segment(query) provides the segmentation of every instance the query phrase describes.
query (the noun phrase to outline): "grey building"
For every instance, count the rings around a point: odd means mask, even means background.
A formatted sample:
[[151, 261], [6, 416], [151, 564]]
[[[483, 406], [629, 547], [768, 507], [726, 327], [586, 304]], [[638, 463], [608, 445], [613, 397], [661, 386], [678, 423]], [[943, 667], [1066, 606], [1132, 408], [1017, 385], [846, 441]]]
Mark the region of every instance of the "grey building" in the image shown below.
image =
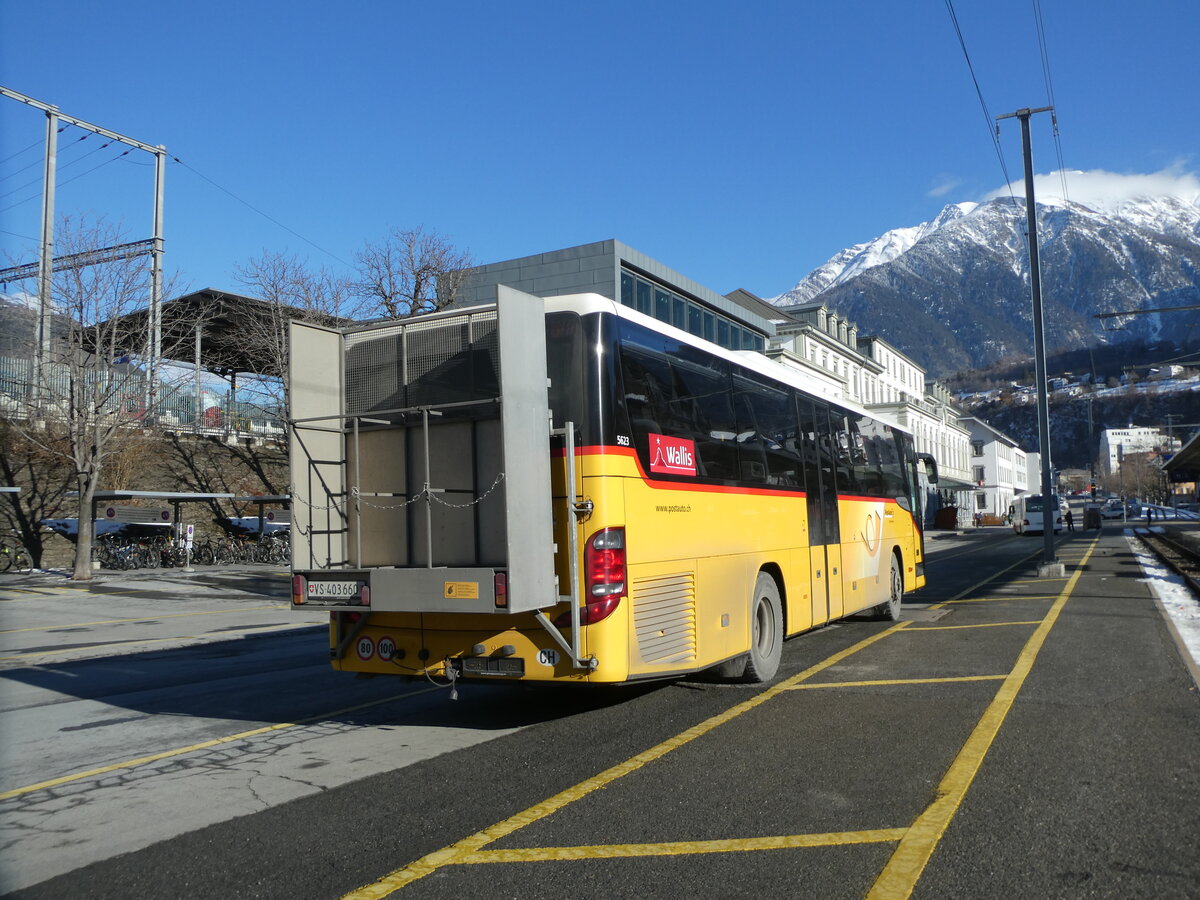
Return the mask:
[[618, 302], [729, 349], [764, 351], [769, 338], [775, 334], [775, 324], [766, 316], [767, 310], [753, 308], [753, 304], [740, 303], [707, 288], [619, 241], [613, 239], [480, 266], [472, 271], [459, 295], [459, 306], [495, 302], [497, 284], [503, 284], [540, 297], [593, 292]]

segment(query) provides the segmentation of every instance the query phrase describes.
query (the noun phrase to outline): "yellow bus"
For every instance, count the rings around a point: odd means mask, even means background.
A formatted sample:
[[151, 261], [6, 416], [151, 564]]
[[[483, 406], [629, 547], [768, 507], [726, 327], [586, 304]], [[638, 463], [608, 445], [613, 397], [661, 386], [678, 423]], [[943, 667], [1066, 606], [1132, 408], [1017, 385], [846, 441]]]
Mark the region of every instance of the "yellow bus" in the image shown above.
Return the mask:
[[777, 673], [784, 639], [856, 613], [898, 619], [904, 594], [925, 584], [923, 542], [913, 441], [903, 428], [840, 399], [825, 396], [804, 374], [751, 351], [730, 351], [596, 294], [540, 299], [501, 286], [497, 303], [349, 330], [292, 324], [291, 400], [293, 607], [329, 609], [331, 665], [342, 671], [432, 677], [620, 684], [710, 670], [728, 679], [765, 682]]

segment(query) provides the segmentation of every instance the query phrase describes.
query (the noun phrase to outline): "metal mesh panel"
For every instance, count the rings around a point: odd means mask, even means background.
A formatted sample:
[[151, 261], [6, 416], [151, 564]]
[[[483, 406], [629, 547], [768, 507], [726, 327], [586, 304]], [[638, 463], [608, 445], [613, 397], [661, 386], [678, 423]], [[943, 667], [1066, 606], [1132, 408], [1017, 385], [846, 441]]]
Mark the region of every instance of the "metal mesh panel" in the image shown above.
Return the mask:
[[499, 397], [498, 344], [495, 309], [485, 312], [461, 315], [347, 335], [345, 339], [347, 402], [347, 415], [362, 415], [377, 411]]
[[473, 317], [471, 322], [473, 363], [473, 389], [477, 399], [499, 397], [499, 338], [497, 328], [496, 314], [493, 312]]
[[346, 401], [347, 415], [360, 415], [379, 410], [402, 408], [408, 405], [401, 375], [401, 364], [404, 326], [398, 326], [356, 334], [350, 334], [345, 336]]
[[410, 326], [406, 335], [406, 381], [410, 388], [410, 403], [420, 406], [454, 402], [470, 399], [470, 386], [469, 371], [462, 371], [462, 352], [469, 348], [468, 323], [466, 317], [455, 317], [454, 319]]

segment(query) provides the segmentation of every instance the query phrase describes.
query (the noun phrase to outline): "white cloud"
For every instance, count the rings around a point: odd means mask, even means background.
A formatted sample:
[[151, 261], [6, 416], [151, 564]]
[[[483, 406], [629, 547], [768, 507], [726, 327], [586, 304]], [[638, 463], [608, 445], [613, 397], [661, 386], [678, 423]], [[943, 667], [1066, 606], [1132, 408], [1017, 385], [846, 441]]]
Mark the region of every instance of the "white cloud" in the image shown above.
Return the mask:
[[939, 174], [933, 187], [927, 192], [927, 196], [934, 198], [939, 198], [944, 196], [955, 190], [963, 184], [963, 180], [959, 177], [948, 174]]
[[[1072, 170], [1065, 171], [1066, 191], [1070, 201], [1101, 210], [1111, 209], [1132, 198], [1173, 197], [1200, 206], [1200, 179], [1194, 174], [1183, 170], [1182, 165], [1176, 165], [1158, 172], [1147, 174], [1122, 174], [1099, 170], [1084, 171]], [[1034, 192], [1039, 202], [1050, 203], [1063, 198], [1063, 172], [1057, 171], [1034, 176]], [[982, 199], [987, 200], [1010, 195], [1023, 198], [1025, 194], [1023, 178], [988, 194]]]

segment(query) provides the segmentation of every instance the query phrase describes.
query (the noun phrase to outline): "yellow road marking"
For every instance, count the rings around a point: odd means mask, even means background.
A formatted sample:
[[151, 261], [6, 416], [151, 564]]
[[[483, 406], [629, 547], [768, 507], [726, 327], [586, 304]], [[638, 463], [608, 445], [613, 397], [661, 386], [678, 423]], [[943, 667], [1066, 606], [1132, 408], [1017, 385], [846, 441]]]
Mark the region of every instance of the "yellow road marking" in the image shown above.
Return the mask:
[[125, 618], [24, 628], [0, 630], [0, 634], [8, 634], [37, 631], [53, 631], [62, 629], [92, 626], [108, 624], [146, 622], [173, 618], [217, 615], [247, 611], [256, 611], [270, 609], [282, 610], [290, 607], [280, 604], [273, 605], [214, 611], [203, 611], [131, 618]]
[[346, 899], [382, 898], [446, 865], [457, 864], [465, 857], [478, 852], [485, 846], [545, 817], [657, 759], [772, 699], [792, 686], [807, 679], [907, 626], [909, 622], [901, 622], [852, 646], [734, 706], [610, 768], [527, 809], [444, 848], [440, 849], [388, 874], [381, 879], [344, 895]]
[[907, 629], [906, 633], [947, 630], [958, 630], [982, 628], [1037, 625], [1041, 624], [1042, 620], [1035, 620], [1031, 621], [1023, 621], [982, 623], [963, 625], [931, 626], [918, 626]]
[[996, 675], [960, 676], [950, 677], [899, 679], [865, 681], [812, 683], [790, 686], [787, 690], [809, 690], [827, 688], [921, 684], [934, 684], [998, 680], [1002, 680], [1009, 677], [1003, 673]]
[[[904, 900], [908, 898], [966, 794], [1028, 675], [1049, 633], [1082, 575], [1082, 570], [1076, 570], [1041, 624], [1030, 638], [1009, 674], [939, 784], [935, 799], [918, 818], [902, 839], [885, 867], [867, 895], [867, 900]], [[1089, 548], [1088, 558], [1098, 542], [1098, 537]]]
[[945, 601], [932, 605], [929, 609], [940, 609], [948, 603], [954, 603], [971, 594], [979, 588], [996, 580], [1001, 576], [1014, 569], [1025, 564], [1040, 554], [1033, 553], [1022, 557], [1013, 563], [988, 576]]
[[1056, 599], [1058, 595], [1023, 595], [1015, 594], [1008, 595], [963, 599], [957, 599], [944, 601], [945, 604], [959, 604], [999, 602], [1017, 600], [1051, 600]]
[[336, 717], [412, 696], [416, 696], [443, 689], [437, 686], [364, 703], [315, 716], [299, 719], [293, 723], [279, 723], [179, 748], [161, 752], [45, 781], [0, 793], [0, 801], [73, 782], [174, 757], [252, 737]]
[[[848, 686], [855, 683], [801, 686], [803, 681], [911, 624], [904, 621], [851, 647], [733, 707], [637, 755], [496, 824], [423, 857], [343, 896], [343, 900], [364, 900], [385, 897], [447, 865], [720, 852], [795, 846], [818, 846], [835, 839], [832, 835], [803, 835], [758, 839], [769, 843], [760, 847], [746, 841], [722, 841], [520, 849], [500, 851], [483, 851], [486, 846], [544, 818], [656, 760], [786, 691], [805, 688]], [[940, 683], [953, 681], [1002, 680], [997, 698], [1011, 696], [1002, 712], [1006, 714], [1048, 632], [1082, 572], [1077, 571], [1024, 649], [1013, 672], [1004, 675], [866, 682], [860, 684]], [[993, 700], [943, 780], [943, 788], [955, 789], [963, 778], [961, 760], [976, 760], [948, 814], [952, 817], [1005, 715], [996, 715], [997, 699]], [[838, 843], [901, 842], [891, 860], [904, 859], [899, 850], [913, 847], [912, 833], [925, 834], [929, 810], [911, 828], [835, 833]], [[1029, 555], [933, 608], [958, 600], [1037, 555]], [[946, 817], [913, 878], [914, 885], [949, 821]], [[980, 751], [976, 734], [990, 735]], [[940, 788], [937, 808], [948, 791]], [[875, 887], [893, 868], [890, 862]], [[871, 837], [855, 841], [854, 835]], [[880, 900], [892, 895], [879, 894]]]
[[454, 863], [462, 865], [637, 857], [740, 852], [891, 842], [899, 841], [906, 832], [905, 827], [864, 831], [760, 837], [755, 838], [634, 844], [598, 845], [475, 851], [457, 858]]

